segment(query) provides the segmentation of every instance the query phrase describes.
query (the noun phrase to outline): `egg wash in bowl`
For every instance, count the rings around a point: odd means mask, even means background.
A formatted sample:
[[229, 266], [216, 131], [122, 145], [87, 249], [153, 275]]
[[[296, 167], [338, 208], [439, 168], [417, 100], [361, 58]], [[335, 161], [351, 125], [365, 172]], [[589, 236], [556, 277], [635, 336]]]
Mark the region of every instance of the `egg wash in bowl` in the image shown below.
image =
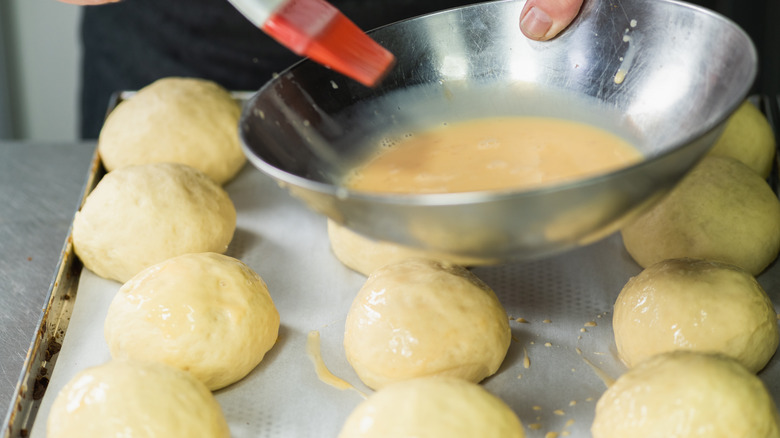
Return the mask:
[[354, 190], [379, 193], [447, 193], [531, 188], [596, 175], [630, 165], [642, 159], [642, 154], [628, 141], [606, 130], [584, 123], [549, 117], [510, 116], [483, 118], [447, 123], [419, 132], [406, 134], [400, 141], [384, 141], [373, 155], [357, 165], [344, 179], [344, 186]]

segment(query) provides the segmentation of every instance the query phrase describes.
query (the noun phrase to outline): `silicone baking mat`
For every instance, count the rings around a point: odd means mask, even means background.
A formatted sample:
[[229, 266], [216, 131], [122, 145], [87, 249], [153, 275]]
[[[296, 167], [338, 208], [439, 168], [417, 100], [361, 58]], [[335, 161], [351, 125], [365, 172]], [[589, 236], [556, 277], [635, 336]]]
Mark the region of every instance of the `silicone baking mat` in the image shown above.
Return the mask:
[[[321, 333], [323, 359], [333, 373], [369, 394], [346, 361], [342, 345], [345, 317], [353, 298], [366, 278], [342, 266], [330, 252], [324, 217], [311, 212], [262, 173], [248, 165], [226, 188], [238, 210], [237, 230], [227, 254], [242, 260], [264, 277], [281, 317], [280, 339], [258, 367], [245, 379], [216, 393], [234, 437], [335, 437], [348, 414], [363, 399], [357, 391], [337, 389], [320, 381], [306, 352], [306, 336], [312, 329]], [[513, 340], [500, 372], [481, 383], [511, 406], [522, 421], [529, 437], [588, 437], [596, 402], [606, 387], [604, 379], [615, 378], [625, 370], [615, 356], [611, 325], [611, 311], [614, 300], [627, 280], [641, 271], [624, 250], [619, 235], [613, 235], [595, 244], [543, 260], [474, 269], [475, 273], [495, 290], [511, 319]], [[61, 387], [78, 371], [111, 359], [102, 332], [107, 307], [121, 285], [83, 270], [70, 323], [31, 435], [45, 437], [45, 423], [51, 403]], [[775, 303], [780, 302], [778, 266], [774, 265], [758, 278]], [[780, 366], [776, 357], [760, 375], [775, 396], [780, 401]]]

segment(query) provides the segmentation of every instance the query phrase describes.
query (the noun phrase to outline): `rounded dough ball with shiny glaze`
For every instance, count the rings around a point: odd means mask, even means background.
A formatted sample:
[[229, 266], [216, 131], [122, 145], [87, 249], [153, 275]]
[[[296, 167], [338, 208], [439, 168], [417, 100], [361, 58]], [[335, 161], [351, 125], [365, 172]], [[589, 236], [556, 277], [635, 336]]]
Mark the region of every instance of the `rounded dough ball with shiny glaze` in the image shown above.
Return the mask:
[[715, 155], [719, 155], [731, 157], [740, 161], [764, 178], [769, 177], [775, 157], [776, 146], [774, 134], [772, 128], [764, 114], [754, 105], [746, 100], [730, 117], [727, 121], [723, 132], [709, 153]]
[[83, 370], [71, 379], [58, 394], [51, 407], [47, 422], [46, 438], [121, 437], [184, 437], [229, 438], [230, 432], [220, 406], [210, 391], [199, 381], [186, 372], [161, 364], [126, 361], [112, 361]]
[[618, 355], [630, 367], [656, 354], [676, 350], [690, 350], [721, 353], [736, 358], [751, 372], [757, 372], [764, 367], [776, 351], [780, 339], [774, 307], [766, 293], [752, 275], [733, 265], [694, 259], [673, 259], [652, 265], [630, 280], [621, 291], [614, 306], [613, 329]]
[[123, 101], [108, 115], [99, 135], [98, 150], [104, 166], [110, 171], [127, 166], [160, 162], [175, 162], [189, 165], [202, 171], [219, 184], [229, 181], [242, 167], [246, 161], [238, 135], [238, 126], [241, 110], [240, 104], [224, 89], [212, 81], [194, 78], [169, 77], [160, 79], [141, 89], [134, 95]]
[[654, 356], [638, 365], [618, 378], [599, 399], [591, 429], [593, 438], [666, 438], [670, 437], [703, 438], [729, 438], [740, 437], [763, 438], [779, 438], [778, 413], [772, 398], [761, 380], [736, 361], [725, 356], [684, 351], [678, 351]]
[[411, 247], [390, 242], [374, 240], [357, 233], [328, 219], [327, 229], [332, 252], [341, 263], [353, 270], [367, 276], [377, 269], [385, 265], [402, 261], [408, 259], [419, 258], [444, 261], [461, 266], [478, 266], [496, 263], [490, 260], [465, 257]]
[[72, 238], [75, 252], [86, 267], [99, 276], [124, 283], [146, 267], [178, 255], [197, 252], [226, 252], [236, 227], [236, 210], [227, 193], [203, 173], [186, 165], [167, 163], [157, 163], [123, 168], [107, 173], [87, 197], [83, 206], [74, 219]]
[[646, 267], [663, 260], [677, 258], [694, 258], [719, 261], [739, 266], [756, 276], [776, 258], [780, 249], [780, 202], [766, 181], [742, 163], [727, 157], [707, 156], [664, 198], [656, 205], [621, 230], [625, 248], [639, 265]]
[[402, 262], [386, 265], [371, 274], [355, 298], [347, 315], [344, 344], [347, 359], [363, 382], [371, 388], [377, 389], [393, 382], [424, 376], [442, 375], [457, 377], [476, 383], [497, 372], [506, 354], [511, 340], [511, 332], [506, 312], [491, 289], [468, 270], [441, 262], [418, 259], [410, 259]]
[[266, 285], [260, 276], [240, 260], [216, 253], [183, 254], [152, 266], [138, 274], [121, 287], [109, 307], [104, 326], [104, 335], [113, 357], [160, 362], [188, 371], [212, 390], [220, 389], [243, 378], [258, 365], [277, 340], [280, 318]]
[[513, 411], [501, 400], [477, 384], [454, 378], [442, 377], [424, 377], [392, 384], [373, 394], [350, 413], [337, 438], [388, 438], [407, 437], [446, 438], [524, 438], [525, 434], [521, 423]]

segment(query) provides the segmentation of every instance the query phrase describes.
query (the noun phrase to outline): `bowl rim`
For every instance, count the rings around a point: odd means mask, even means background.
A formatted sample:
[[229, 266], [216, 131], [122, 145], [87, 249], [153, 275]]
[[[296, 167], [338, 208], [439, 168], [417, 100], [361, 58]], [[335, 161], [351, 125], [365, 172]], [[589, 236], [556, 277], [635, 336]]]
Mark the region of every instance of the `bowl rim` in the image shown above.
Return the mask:
[[[441, 206], [477, 204], [511, 199], [543, 197], [548, 194], [604, 183], [638, 168], [649, 166], [680, 150], [683, 146], [703, 137], [720, 128], [736, 109], [745, 101], [758, 73], [758, 55], [754, 43], [745, 30], [730, 18], [710, 9], [679, 0], [653, 0], [659, 3], [666, 3], [685, 8], [692, 9], [726, 23], [732, 27], [748, 41], [752, 67], [749, 74], [750, 78], [741, 85], [742, 89], [737, 95], [741, 97], [725, 107], [728, 109], [712, 121], [710, 125], [704, 125], [692, 131], [657, 154], [643, 157], [640, 161], [614, 169], [584, 177], [565, 180], [528, 188], [421, 194], [409, 193], [381, 193], [349, 189], [337, 183], [327, 183], [299, 176], [281, 169], [267, 162], [254, 153], [246, 143], [243, 133], [243, 129], [239, 128], [239, 135], [243, 149], [250, 162], [261, 170], [280, 182], [343, 200], [348, 199], [370, 203], [379, 203], [387, 205], [424, 206]], [[380, 30], [403, 23], [470, 8], [477, 8], [492, 4], [505, 3], [524, 3], [528, 0], [490, 0], [441, 10], [404, 19], [375, 28], [367, 32], [370, 35]], [[304, 58], [287, 67], [260, 87], [245, 104], [239, 126], [243, 126], [246, 117], [251, 116], [247, 111], [265, 90], [271, 87], [282, 77], [291, 73], [302, 65], [315, 63], [308, 58]], [[570, 25], [576, 25], [581, 19], [581, 12]], [[556, 38], [563, 34], [567, 27]], [[706, 151], [699, 159], [706, 155]]]

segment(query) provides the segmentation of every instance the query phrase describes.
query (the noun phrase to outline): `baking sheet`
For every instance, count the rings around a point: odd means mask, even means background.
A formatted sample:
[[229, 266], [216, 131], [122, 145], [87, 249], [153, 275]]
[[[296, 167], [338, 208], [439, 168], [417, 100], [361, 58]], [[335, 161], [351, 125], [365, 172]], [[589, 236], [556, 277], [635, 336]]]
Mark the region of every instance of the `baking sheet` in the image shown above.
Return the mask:
[[[346, 362], [341, 345], [346, 311], [365, 278], [341, 266], [329, 252], [324, 219], [309, 211], [249, 165], [226, 187], [238, 210], [238, 228], [227, 254], [244, 260], [264, 277], [282, 317], [279, 342], [248, 378], [216, 393], [230, 424], [233, 436], [335, 436], [347, 415], [362, 398], [356, 391], [339, 391], [318, 380], [304, 350], [308, 330], [321, 331], [324, 361], [335, 373], [353, 383], [360, 392], [368, 393]], [[485, 387], [505, 400], [518, 413], [530, 437], [587, 436], [596, 401], [607, 381], [625, 371], [615, 355], [610, 324], [612, 303], [626, 280], [641, 271], [624, 251], [618, 234], [590, 246], [541, 261], [473, 270], [495, 289], [512, 319], [513, 339], [506, 361], [498, 373], [484, 382]], [[63, 385], [78, 371], [111, 358], [102, 336], [103, 317], [120, 284], [97, 277], [81, 267], [67, 240], [41, 323], [19, 384], [19, 396], [5, 430], [6, 436], [30, 436], [29, 425], [34, 423], [33, 436], [45, 436], [45, 422], [51, 402]], [[776, 263], [758, 278], [777, 307], [780, 300], [780, 269]], [[760, 375], [777, 401], [780, 397], [780, 360], [774, 358]], [[777, 99], [750, 97], [763, 110], [775, 130], [778, 125]], [[84, 189], [87, 194], [104, 172], [96, 154]], [[132, 95], [133, 91], [118, 92], [108, 109]], [[777, 165], [768, 181], [778, 193]], [[238, 101], [245, 101], [252, 92], [232, 92]], [[41, 403], [35, 394], [43, 393], [51, 379]], [[60, 354], [50, 349], [63, 343]]]
[[[319, 380], [306, 353], [306, 334], [311, 330], [321, 331], [323, 359], [332, 372], [369, 394], [347, 363], [342, 346], [344, 323], [350, 303], [366, 278], [342, 266], [330, 252], [324, 218], [310, 211], [276, 185], [270, 178], [248, 165], [225, 187], [238, 209], [237, 231], [227, 254], [242, 260], [263, 276], [282, 318], [279, 340], [260, 365], [242, 381], [215, 393], [224, 411], [234, 437], [336, 437], [345, 418], [362, 399], [357, 391], [336, 389]], [[509, 404], [519, 416], [529, 437], [571, 436], [588, 437], [596, 401], [606, 385], [586, 360], [609, 377], [616, 377], [625, 370], [616, 358], [610, 322], [612, 303], [627, 280], [641, 270], [623, 249], [618, 234], [587, 247], [544, 260], [474, 269], [475, 274], [492, 286], [512, 319], [523, 318], [529, 323], [511, 322], [513, 338], [507, 358], [498, 373], [482, 384]], [[69, 326], [31, 435], [45, 437], [45, 422], [51, 403], [62, 386], [79, 370], [108, 361], [110, 357], [102, 332], [103, 322], [109, 303], [121, 285], [83, 270]], [[758, 278], [776, 304], [780, 302], [780, 268], [775, 264]], [[780, 365], [775, 357], [760, 376], [780, 402]], [[531, 366], [523, 366], [526, 351]]]

